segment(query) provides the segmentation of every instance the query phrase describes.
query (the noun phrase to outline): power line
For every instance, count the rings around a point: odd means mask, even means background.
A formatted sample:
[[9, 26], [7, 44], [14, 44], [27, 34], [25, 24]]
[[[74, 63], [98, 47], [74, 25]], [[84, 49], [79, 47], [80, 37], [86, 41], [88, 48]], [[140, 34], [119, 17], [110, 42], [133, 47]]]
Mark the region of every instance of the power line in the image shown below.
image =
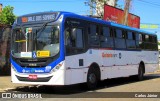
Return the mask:
[[67, 3], [68, 1], [68, 3], [73, 2], [81, 2], [83, 0], [71, 0], [67, 1], [67, 0], [60, 1], [56, 0], [58, 1], [50, 0], [42, 0], [38, 1], [40, 0], [36, 1], [30, 0], [31, 1], [27, 0], [27, 1], [22, 0], [24, 1], [14, 0], [15, 1], [11, 0], [6, 1], [8, 0], [1, 0], [0, 2], [11, 2], [15, 3], [22, 2], [20, 3], [25, 2], [26, 4], [26, 2], [30, 3], [37, 2], [63, 2]]
[[160, 4], [151, 2], [146, 1], [142, 0], [138, 0], [138, 1], [148, 4], [160, 7]]
[[146, 22], [148, 23], [144, 22], [140, 23], [143, 24], [147, 24], [154, 25], [152, 24], [156, 25], [160, 25], [159, 23], [152, 23]]

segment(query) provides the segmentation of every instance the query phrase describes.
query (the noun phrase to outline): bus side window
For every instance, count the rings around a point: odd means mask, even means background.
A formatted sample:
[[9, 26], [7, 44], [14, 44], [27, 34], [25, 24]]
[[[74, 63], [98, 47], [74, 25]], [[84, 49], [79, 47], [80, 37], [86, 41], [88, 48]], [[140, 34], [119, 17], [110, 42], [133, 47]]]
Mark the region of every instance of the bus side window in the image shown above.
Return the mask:
[[84, 38], [82, 37], [84, 37], [83, 33], [83, 29], [79, 28], [73, 28], [71, 29], [67, 29], [65, 32], [65, 39], [66, 53], [68, 55], [77, 54], [83, 52], [84, 48]]
[[127, 38], [126, 41], [128, 50], [129, 49], [135, 49], [136, 47], [135, 37], [135, 33], [128, 31], [127, 34]]
[[145, 48], [146, 50], [150, 50], [151, 48], [150, 49], [151, 45], [151, 44], [149, 40], [149, 35], [145, 35], [145, 44], [144, 42]]
[[88, 29], [89, 38], [88, 36], [89, 40], [89, 45], [92, 47], [99, 47], [100, 43], [99, 36], [99, 27], [97, 25], [91, 24], [89, 28]]
[[158, 47], [157, 43], [158, 45], [157, 38], [156, 36], [152, 36], [152, 41], [153, 45], [152, 49], [155, 51], [159, 50], [158, 49]]
[[149, 44], [148, 42], [149, 48], [150, 50], [154, 50], [153, 46], [154, 48], [154, 44], [152, 40], [152, 36], [150, 34], [149, 36], [149, 41], [148, 39]]
[[139, 37], [139, 33], [135, 33], [136, 46], [137, 49], [140, 49], [139, 42], [140, 42]]
[[71, 40], [72, 38], [72, 43], [73, 47], [80, 48], [84, 48], [83, 39], [83, 30], [78, 28], [74, 28], [73, 27], [72, 32], [71, 38], [72, 36]]
[[145, 40], [146, 42], [145, 35], [144, 34], [140, 34], [141, 38], [140, 36], [141, 39], [139, 40], [142, 40], [140, 44], [139, 42], [141, 49], [145, 50]]
[[142, 34], [138, 33], [136, 35], [136, 48], [139, 49], [143, 49], [144, 48], [142, 38]]
[[124, 33], [122, 33], [122, 30], [118, 29], [116, 29], [116, 33], [115, 42], [115, 48], [125, 49], [126, 48], [125, 37]]
[[104, 48], [113, 48], [114, 47], [113, 36], [111, 32], [111, 29], [108, 27], [104, 27], [100, 30], [102, 30], [101, 35], [102, 35], [101, 38], [101, 47]]

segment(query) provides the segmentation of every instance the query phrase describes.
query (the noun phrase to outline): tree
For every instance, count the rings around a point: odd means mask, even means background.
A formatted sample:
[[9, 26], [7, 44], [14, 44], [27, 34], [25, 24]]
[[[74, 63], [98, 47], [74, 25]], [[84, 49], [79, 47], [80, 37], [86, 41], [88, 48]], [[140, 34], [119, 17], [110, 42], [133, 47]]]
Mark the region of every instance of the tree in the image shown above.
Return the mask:
[[0, 24], [5, 24], [12, 25], [13, 23], [16, 18], [16, 17], [13, 12], [14, 8], [15, 7], [7, 6], [6, 7], [5, 6], [0, 14]]
[[[111, 0], [86, 0], [89, 1], [84, 3], [87, 4], [89, 7], [90, 5], [90, 14], [92, 15], [93, 14], [93, 10], [95, 10], [97, 16], [101, 17], [102, 18], [103, 18], [104, 10], [104, 5], [109, 3]], [[111, 5], [115, 7], [116, 7], [120, 6], [117, 4], [118, 0], [113, 0], [112, 3], [115, 3]]]

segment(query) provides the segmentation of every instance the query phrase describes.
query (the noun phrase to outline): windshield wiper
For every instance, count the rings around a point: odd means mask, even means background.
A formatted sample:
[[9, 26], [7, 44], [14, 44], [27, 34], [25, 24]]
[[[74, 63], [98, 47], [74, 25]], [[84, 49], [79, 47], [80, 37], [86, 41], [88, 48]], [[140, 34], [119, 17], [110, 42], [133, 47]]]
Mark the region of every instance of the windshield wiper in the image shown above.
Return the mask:
[[44, 23], [41, 28], [37, 30], [36, 34], [39, 33], [40, 33], [37, 37], [34, 38], [36, 39], [40, 37], [42, 33], [41, 32], [44, 30], [48, 23], [54, 22], [55, 21], [51, 21]]
[[[53, 22], [51, 21], [48, 22], [44, 23], [40, 29], [36, 30], [36, 32], [33, 37], [35, 38], [33, 38], [35, 42], [34, 45], [35, 43], [35, 48], [36, 50], [37, 40], [41, 35], [42, 33], [41, 32], [45, 29], [48, 23]], [[40, 34], [37, 36], [37, 33], [41, 33]]]

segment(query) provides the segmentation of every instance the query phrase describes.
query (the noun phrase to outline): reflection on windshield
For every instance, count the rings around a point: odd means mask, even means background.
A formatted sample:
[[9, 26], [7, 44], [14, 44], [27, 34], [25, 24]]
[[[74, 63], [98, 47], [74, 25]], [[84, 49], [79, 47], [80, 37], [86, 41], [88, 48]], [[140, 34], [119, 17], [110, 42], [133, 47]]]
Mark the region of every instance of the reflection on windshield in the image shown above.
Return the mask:
[[[46, 26], [43, 30], [39, 31], [40, 27], [36, 27], [24, 28], [25, 29], [24, 33], [21, 32], [23, 31], [19, 28], [14, 29], [12, 35], [12, 52], [13, 56], [17, 57], [18, 58], [35, 58], [51, 57], [57, 55], [59, 52], [59, 26], [53, 26], [55, 27], [50, 26]], [[33, 52], [34, 54], [35, 56], [33, 56]]]

